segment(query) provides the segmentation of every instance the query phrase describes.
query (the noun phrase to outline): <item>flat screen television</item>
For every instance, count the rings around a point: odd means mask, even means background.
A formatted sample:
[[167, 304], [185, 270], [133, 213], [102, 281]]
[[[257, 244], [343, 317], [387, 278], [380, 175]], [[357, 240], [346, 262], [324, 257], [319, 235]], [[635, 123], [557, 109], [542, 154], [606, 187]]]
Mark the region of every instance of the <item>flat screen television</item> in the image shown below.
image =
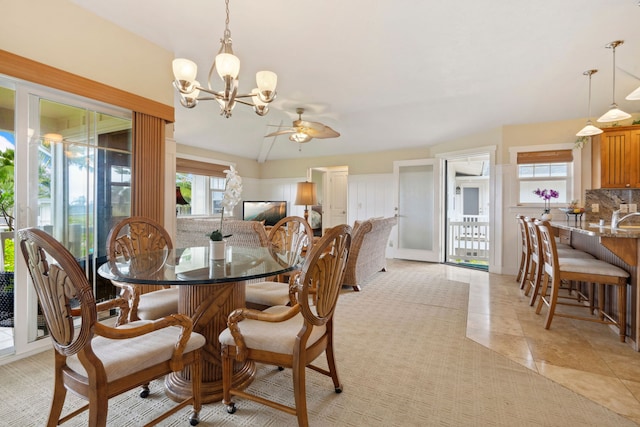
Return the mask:
[[243, 220], [248, 221], [264, 221], [266, 226], [273, 226], [281, 219], [287, 216], [287, 201], [243, 201]]

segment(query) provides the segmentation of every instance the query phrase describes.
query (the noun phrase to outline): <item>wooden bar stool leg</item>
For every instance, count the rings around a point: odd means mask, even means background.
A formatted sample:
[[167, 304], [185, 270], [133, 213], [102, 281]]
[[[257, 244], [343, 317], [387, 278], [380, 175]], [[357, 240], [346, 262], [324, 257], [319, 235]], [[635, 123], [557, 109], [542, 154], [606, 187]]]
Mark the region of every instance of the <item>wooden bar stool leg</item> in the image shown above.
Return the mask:
[[531, 293], [529, 305], [532, 306], [534, 305], [537, 297], [540, 292], [541, 283], [543, 274], [543, 265], [540, 259], [537, 264], [532, 262], [532, 266], [531, 270], [530, 277], [528, 292], [524, 292], [527, 296], [529, 291]]
[[626, 331], [626, 297], [627, 293], [626, 284], [626, 280], [623, 285], [618, 285], [618, 310], [619, 320], [618, 318], [620, 341], [625, 343]]
[[[558, 296], [560, 284], [560, 280], [552, 276], [551, 281], [552, 281], [551, 286], [551, 293], [549, 297], [549, 307], [546, 319], [545, 325], [545, 329], [549, 329], [554, 315], [557, 303]], [[549, 279], [549, 276], [545, 274], [545, 279], [548, 283]], [[544, 294], [540, 295], [541, 302]]]
[[604, 284], [599, 284], [598, 289], [598, 307], [599, 313], [598, 313], [600, 320], [604, 320], [604, 308], [605, 306], [604, 302], [605, 298], [605, 292], [606, 292]]
[[539, 286], [540, 288], [539, 294], [540, 292], [541, 297], [538, 301], [538, 303], [536, 309], [536, 314], [540, 314], [542, 307], [544, 303], [544, 299], [543, 296], [546, 295], [547, 290], [549, 285], [549, 276], [545, 273], [542, 282]]

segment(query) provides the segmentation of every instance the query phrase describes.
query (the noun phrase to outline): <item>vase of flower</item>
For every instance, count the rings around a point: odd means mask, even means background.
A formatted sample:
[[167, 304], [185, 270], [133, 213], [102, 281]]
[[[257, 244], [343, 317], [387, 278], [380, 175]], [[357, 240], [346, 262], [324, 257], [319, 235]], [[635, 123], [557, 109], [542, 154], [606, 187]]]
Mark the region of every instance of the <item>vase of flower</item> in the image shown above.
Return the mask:
[[539, 197], [543, 199], [544, 204], [544, 208], [543, 212], [539, 218], [544, 221], [549, 221], [552, 219], [552, 215], [550, 213], [550, 198], [559, 198], [559, 192], [555, 190], [551, 189], [547, 190], [546, 188], [542, 190], [538, 188], [532, 192]]
[[226, 176], [225, 189], [222, 201], [222, 210], [220, 218], [220, 227], [208, 234], [210, 241], [210, 247], [209, 254], [211, 260], [218, 260], [225, 259], [226, 249], [226, 241], [223, 239], [231, 236], [222, 233], [224, 222], [224, 214], [226, 210], [231, 211], [237, 204], [240, 200], [242, 189], [242, 179], [237, 173], [234, 167], [230, 165], [230, 170], [225, 170]]

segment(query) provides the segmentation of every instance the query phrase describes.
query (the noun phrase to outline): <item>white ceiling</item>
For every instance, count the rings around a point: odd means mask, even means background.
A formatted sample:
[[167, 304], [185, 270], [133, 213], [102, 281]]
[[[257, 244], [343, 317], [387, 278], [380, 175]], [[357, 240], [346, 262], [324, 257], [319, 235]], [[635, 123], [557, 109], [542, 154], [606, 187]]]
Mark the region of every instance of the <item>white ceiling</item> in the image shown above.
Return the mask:
[[[625, 96], [640, 85], [640, 8], [638, 0], [481, 0], [426, 1], [422, 0], [261, 0], [230, 0], [230, 26], [235, 52], [241, 61], [240, 91], [247, 92], [255, 86], [254, 72], [268, 68], [278, 74], [278, 97], [267, 116], [259, 118], [248, 107], [237, 105], [230, 120], [220, 116], [216, 102], [201, 102], [194, 110], [181, 107], [176, 96], [175, 135], [177, 142], [258, 160], [262, 148], [266, 160], [333, 155], [428, 146], [505, 125], [583, 118], [587, 115], [588, 80], [582, 73], [591, 67], [601, 70], [593, 76], [592, 117], [596, 118], [606, 111], [612, 100], [612, 51], [604, 46], [615, 39], [626, 40], [616, 51], [616, 100], [623, 111], [640, 112], [640, 101], [625, 101]], [[108, 0], [71, 0], [77, 4], [199, 65], [199, 80], [204, 83], [224, 30], [224, 0]], [[342, 134], [336, 139], [313, 140], [300, 147], [285, 137], [263, 138], [275, 129], [266, 125], [291, 124], [296, 106], [306, 107], [305, 119], [323, 122]]]

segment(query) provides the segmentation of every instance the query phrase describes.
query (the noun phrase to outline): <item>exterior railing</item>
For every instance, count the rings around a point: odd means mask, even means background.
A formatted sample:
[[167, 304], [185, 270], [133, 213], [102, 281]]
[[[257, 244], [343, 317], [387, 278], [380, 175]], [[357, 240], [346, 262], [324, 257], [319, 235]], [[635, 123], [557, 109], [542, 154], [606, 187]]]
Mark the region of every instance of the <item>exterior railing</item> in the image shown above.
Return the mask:
[[480, 216], [465, 216], [462, 221], [450, 221], [448, 225], [448, 245], [447, 252], [449, 261], [462, 262], [473, 262], [488, 263], [489, 259], [489, 222], [485, 220], [487, 218]]

